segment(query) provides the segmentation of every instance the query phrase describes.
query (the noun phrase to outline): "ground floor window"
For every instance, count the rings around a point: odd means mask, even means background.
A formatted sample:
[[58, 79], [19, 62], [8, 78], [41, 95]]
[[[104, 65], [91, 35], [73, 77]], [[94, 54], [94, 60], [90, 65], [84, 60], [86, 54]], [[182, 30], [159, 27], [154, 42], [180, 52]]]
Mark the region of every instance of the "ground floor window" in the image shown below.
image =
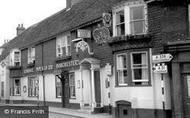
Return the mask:
[[13, 96], [17, 96], [21, 95], [21, 82], [20, 78], [11, 78], [10, 85], [10, 92], [11, 94], [9, 95]]
[[73, 73], [69, 73], [69, 90], [70, 98], [76, 98], [75, 84], [75, 76], [74, 71]]
[[149, 51], [134, 51], [126, 50], [128, 51], [116, 54], [116, 80], [117, 86], [137, 85], [147, 85], [149, 84], [150, 76], [150, 71], [149, 56]]
[[31, 97], [37, 97], [39, 94], [39, 81], [37, 77], [28, 77], [28, 96]]
[[4, 82], [1, 82], [1, 97], [4, 97]]
[[56, 98], [60, 98], [62, 95], [62, 91], [61, 80], [56, 76], [55, 80], [56, 92]]

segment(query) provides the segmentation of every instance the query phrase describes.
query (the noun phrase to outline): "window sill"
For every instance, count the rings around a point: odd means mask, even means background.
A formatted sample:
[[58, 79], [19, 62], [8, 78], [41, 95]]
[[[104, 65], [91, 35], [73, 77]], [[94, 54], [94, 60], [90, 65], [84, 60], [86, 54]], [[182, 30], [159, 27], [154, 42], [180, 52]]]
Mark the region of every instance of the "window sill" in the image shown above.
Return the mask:
[[153, 85], [149, 84], [147, 85], [127, 85], [123, 86], [125, 85], [119, 86], [121, 85], [116, 85], [115, 88], [128, 87], [151, 87]]
[[9, 66], [8, 68], [11, 70], [19, 70], [23, 67], [19, 66]]
[[22, 95], [20, 94], [18, 95], [9, 95], [12, 97], [18, 97]]
[[72, 58], [71, 55], [69, 55], [67, 56], [57, 57], [56, 59], [56, 63], [58, 61], [66, 60], [70, 60]]
[[29, 68], [31, 68], [35, 66], [35, 63], [30, 63], [26, 66]]
[[68, 99], [75, 100], [76, 100], [76, 97], [73, 97], [71, 98]]
[[111, 38], [110, 39], [108, 42], [109, 44], [113, 44], [119, 42], [147, 42], [147, 43], [151, 41], [151, 37], [153, 37], [149, 34], [142, 34], [138, 35], [129, 35], [123, 36], [125, 35], [120, 36], [116, 36]]

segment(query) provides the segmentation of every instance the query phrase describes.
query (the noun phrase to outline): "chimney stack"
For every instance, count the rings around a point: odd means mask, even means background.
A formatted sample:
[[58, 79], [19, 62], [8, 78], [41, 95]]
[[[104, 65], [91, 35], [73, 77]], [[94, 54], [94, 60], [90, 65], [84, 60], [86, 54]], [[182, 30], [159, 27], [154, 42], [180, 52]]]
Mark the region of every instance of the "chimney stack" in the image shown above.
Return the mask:
[[82, 0], [66, 0], [66, 8], [69, 9], [70, 8], [75, 4], [81, 1]]
[[23, 24], [18, 24], [17, 29], [16, 27], [17, 32], [17, 36], [21, 34], [25, 29], [23, 26]]

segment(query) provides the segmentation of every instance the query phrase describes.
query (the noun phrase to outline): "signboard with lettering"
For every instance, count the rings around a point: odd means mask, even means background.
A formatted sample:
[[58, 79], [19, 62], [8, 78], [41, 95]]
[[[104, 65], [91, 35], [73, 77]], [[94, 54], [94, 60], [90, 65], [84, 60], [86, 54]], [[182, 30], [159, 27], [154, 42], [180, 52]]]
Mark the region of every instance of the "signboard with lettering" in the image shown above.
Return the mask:
[[86, 29], [78, 29], [77, 32], [77, 37], [80, 38], [91, 38], [91, 31]]
[[36, 71], [39, 72], [43, 71], [52, 70], [53, 69], [53, 65], [46, 65], [44, 66], [36, 67]]
[[44, 65], [46, 66], [41, 66], [34, 68], [27, 68], [23, 70], [23, 72], [24, 74], [36, 72], [40, 72], [44, 71], [53, 70], [53, 65]]
[[57, 64], [56, 63], [56, 67], [57, 69], [62, 68], [68, 67], [77, 66], [79, 65], [79, 60], [73, 60], [71, 61], [65, 62]]
[[167, 73], [168, 71], [167, 65], [164, 64], [166, 63], [157, 63], [159, 64], [154, 64], [153, 67], [153, 72], [156, 73]]
[[173, 56], [170, 54], [162, 54], [158, 55], [153, 55], [152, 57], [152, 61], [155, 63], [164, 62], [168, 62], [172, 60]]

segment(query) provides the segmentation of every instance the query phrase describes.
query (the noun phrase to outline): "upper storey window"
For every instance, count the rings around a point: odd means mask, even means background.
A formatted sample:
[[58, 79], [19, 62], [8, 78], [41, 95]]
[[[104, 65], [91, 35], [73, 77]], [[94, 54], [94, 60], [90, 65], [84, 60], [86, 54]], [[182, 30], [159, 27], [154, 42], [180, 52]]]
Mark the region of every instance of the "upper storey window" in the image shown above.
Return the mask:
[[28, 64], [35, 63], [35, 48], [33, 47], [31, 48], [29, 48], [28, 51]]
[[58, 37], [56, 41], [56, 53], [57, 57], [59, 57], [70, 56], [71, 54], [71, 41], [70, 34], [66, 34], [68, 35], [63, 35]]
[[10, 64], [12, 64], [9, 66], [21, 66], [21, 54], [20, 50], [16, 50], [18, 49], [14, 50], [11, 52], [11, 60]]
[[113, 26], [114, 36], [127, 35], [135, 35], [146, 34], [147, 30], [147, 6], [144, 4], [140, 3], [138, 4], [127, 4], [123, 6], [115, 8], [113, 11]]

